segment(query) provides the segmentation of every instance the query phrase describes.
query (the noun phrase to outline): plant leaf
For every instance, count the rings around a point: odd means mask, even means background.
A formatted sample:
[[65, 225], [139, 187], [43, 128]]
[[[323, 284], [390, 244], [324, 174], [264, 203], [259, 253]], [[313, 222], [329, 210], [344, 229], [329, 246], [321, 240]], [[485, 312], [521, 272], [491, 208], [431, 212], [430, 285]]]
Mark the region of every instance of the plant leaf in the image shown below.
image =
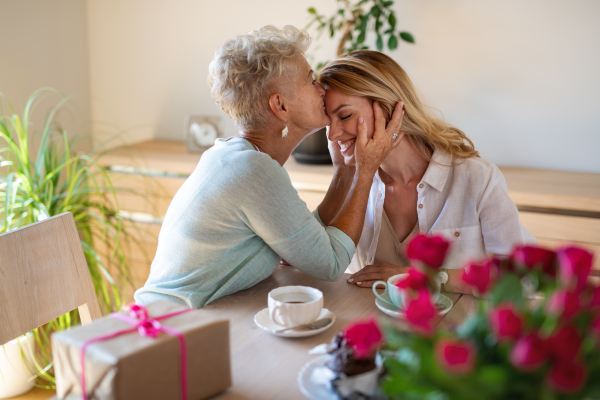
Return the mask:
[[504, 301], [509, 301], [521, 307], [524, 302], [522, 291], [522, 286], [519, 277], [514, 274], [507, 274], [501, 278], [493, 289], [491, 294], [492, 298], [492, 302], [495, 306]]
[[382, 51], [383, 49], [383, 39], [381, 35], [379, 33], [377, 36], [376, 46], [378, 51]]
[[407, 32], [404, 31], [399, 33], [400, 38], [406, 42], [411, 43], [415, 43], [414, 37], [408, 32]]
[[398, 41], [395, 35], [391, 35], [389, 38], [388, 42], [388, 46], [390, 50], [394, 50], [397, 48], [398, 42]]
[[388, 18], [388, 22], [392, 31], [395, 29], [396, 23], [396, 19], [394, 14], [393, 12], [389, 14]]

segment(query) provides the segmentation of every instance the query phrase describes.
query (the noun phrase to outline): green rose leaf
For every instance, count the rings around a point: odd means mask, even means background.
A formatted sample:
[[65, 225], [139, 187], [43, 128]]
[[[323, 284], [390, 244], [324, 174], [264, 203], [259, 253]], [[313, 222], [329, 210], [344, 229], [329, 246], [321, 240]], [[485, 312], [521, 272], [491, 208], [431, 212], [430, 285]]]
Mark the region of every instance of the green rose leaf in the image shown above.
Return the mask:
[[520, 307], [522, 306], [524, 302], [521, 283], [519, 277], [513, 274], [508, 274], [500, 279], [492, 291], [491, 295], [493, 304], [496, 305], [504, 301], [508, 301], [513, 303]]

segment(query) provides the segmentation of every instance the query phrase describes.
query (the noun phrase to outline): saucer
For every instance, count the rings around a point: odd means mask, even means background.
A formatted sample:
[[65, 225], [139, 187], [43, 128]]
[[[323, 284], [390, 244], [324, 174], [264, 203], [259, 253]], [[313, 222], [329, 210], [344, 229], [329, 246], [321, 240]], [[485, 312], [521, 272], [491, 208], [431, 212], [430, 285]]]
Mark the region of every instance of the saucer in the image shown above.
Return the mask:
[[[384, 301], [378, 298], [376, 298], [375, 304], [380, 310], [386, 314], [394, 317], [405, 318], [406, 312], [393, 304], [387, 292], [386, 292], [381, 295], [384, 299]], [[452, 307], [453, 303], [451, 299], [444, 295], [440, 293], [438, 299], [436, 303], [436, 307], [439, 315], [444, 315], [448, 313]]]
[[300, 390], [304, 396], [312, 400], [339, 400], [339, 396], [327, 385], [311, 381], [312, 372], [316, 369], [314, 368], [324, 367], [328, 361], [333, 356], [326, 354], [315, 358], [306, 363], [299, 373], [297, 378], [297, 382]]
[[321, 328], [312, 330], [302, 329], [292, 329], [282, 333], [274, 333], [277, 330], [286, 328], [272, 321], [269, 315], [269, 308], [265, 308], [257, 313], [254, 318], [255, 324], [260, 328], [274, 335], [284, 337], [305, 337], [318, 334], [326, 330], [332, 326], [335, 321], [335, 316], [332, 312], [325, 308], [323, 308], [317, 319], [331, 318], [331, 322], [327, 325]]

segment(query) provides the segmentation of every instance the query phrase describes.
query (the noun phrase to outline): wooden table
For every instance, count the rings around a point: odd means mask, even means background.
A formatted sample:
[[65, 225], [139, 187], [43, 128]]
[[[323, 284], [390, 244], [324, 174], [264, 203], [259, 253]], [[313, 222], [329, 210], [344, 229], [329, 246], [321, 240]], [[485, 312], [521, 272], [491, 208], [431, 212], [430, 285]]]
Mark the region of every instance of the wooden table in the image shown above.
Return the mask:
[[[335, 334], [354, 319], [367, 317], [372, 315], [396, 323], [400, 329], [407, 329], [407, 324], [381, 313], [375, 306], [375, 298], [371, 289], [359, 288], [346, 282], [346, 275], [337, 282], [325, 282], [309, 276], [291, 267], [279, 267], [272, 276], [249, 289], [220, 299], [204, 307], [205, 311], [219, 317], [230, 319], [233, 383], [233, 387], [214, 399], [305, 399], [298, 387], [296, 379], [301, 368], [316, 356], [308, 354], [308, 350], [321, 343], [328, 343]], [[289, 285], [299, 285], [315, 287], [324, 293], [324, 307], [335, 313], [336, 319], [332, 327], [317, 335], [305, 338], [284, 338], [275, 336], [258, 328], [253, 321], [254, 315], [267, 306], [267, 293], [274, 288]], [[453, 294], [445, 294], [457, 304], [445, 317], [440, 318], [441, 324], [462, 322], [471, 308], [459, 308], [461, 295]]]
[[[372, 316], [395, 323], [399, 329], [407, 329], [407, 324], [380, 312], [375, 305], [375, 297], [370, 289], [356, 287], [346, 282], [347, 275], [335, 282], [321, 281], [291, 267], [279, 267], [270, 277], [251, 288], [222, 298], [206, 306], [202, 310], [209, 314], [230, 320], [231, 357], [233, 380], [233, 386], [213, 399], [221, 400], [232, 399], [238, 400], [253, 399], [261, 400], [276, 399], [305, 399], [299, 389], [296, 379], [301, 368], [316, 356], [308, 354], [308, 350], [321, 343], [328, 343], [335, 334], [354, 319]], [[254, 323], [254, 315], [267, 306], [267, 293], [276, 287], [298, 285], [315, 287], [324, 293], [324, 306], [335, 314], [336, 320], [332, 327], [317, 335], [304, 338], [285, 338], [275, 336], [258, 328]], [[445, 293], [454, 303], [453, 309], [444, 317], [440, 317], [439, 323], [441, 327], [460, 324], [470, 312], [475, 309], [476, 301], [472, 296]], [[37, 390], [16, 398], [22, 400], [46, 400], [55, 394], [50, 391], [46, 392]]]

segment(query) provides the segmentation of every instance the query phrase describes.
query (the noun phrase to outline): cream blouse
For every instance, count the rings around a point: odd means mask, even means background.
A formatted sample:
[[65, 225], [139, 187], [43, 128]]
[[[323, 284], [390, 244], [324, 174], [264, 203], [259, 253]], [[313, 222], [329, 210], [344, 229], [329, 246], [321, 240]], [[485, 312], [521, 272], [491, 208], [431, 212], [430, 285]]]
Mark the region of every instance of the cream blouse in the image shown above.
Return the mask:
[[[518, 210], [508, 194], [508, 189], [504, 178], [497, 166], [481, 158], [476, 157], [463, 160], [456, 160], [443, 151], [435, 150], [430, 163], [422, 179], [417, 186], [418, 197], [417, 206], [419, 232], [430, 234], [440, 234], [452, 242], [444, 267], [452, 269], [462, 268], [467, 261], [485, 258], [488, 254], [508, 255], [516, 244], [537, 243], [533, 235], [520, 224]], [[369, 197], [362, 234], [351, 262], [346, 272], [354, 273], [368, 265], [374, 264], [380, 238], [380, 233], [385, 220], [383, 216], [383, 206], [385, 198], [385, 185], [377, 173], [374, 177]]]

